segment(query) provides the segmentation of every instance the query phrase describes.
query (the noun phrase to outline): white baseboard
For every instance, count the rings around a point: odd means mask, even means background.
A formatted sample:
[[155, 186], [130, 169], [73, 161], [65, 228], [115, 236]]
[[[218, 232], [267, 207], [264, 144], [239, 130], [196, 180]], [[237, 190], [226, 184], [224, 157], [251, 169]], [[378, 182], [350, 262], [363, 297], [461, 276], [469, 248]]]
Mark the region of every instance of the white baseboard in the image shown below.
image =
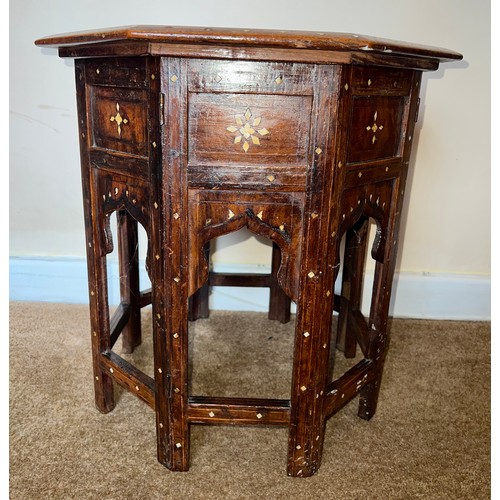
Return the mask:
[[[491, 282], [489, 277], [462, 275], [418, 273], [396, 273], [390, 314], [395, 317], [460, 320], [491, 320], [490, 302], [490, 294]], [[10, 258], [10, 299], [20, 301], [38, 301], [76, 303], [88, 303], [87, 272], [85, 259], [77, 258], [23, 258]], [[210, 308], [220, 310], [268, 311], [269, 290], [261, 288], [213, 287], [210, 296]], [[269, 267], [252, 265], [217, 265], [215, 270], [219, 272], [246, 273], [269, 273]], [[118, 273], [117, 262], [109, 261], [109, 295], [111, 304], [115, 304], [119, 301]], [[373, 273], [366, 272], [363, 308], [366, 315], [369, 305]], [[141, 289], [149, 288], [150, 284], [144, 266], [141, 266]]]

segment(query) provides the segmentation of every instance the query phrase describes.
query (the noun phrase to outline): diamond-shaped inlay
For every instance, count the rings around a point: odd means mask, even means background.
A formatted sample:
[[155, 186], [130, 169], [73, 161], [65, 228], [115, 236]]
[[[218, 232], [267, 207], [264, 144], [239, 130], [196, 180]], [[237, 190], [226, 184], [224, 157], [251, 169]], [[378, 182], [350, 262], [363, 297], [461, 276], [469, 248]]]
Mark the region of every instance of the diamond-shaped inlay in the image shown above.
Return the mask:
[[128, 121], [127, 118], [122, 117], [120, 113], [120, 107], [119, 103], [116, 103], [116, 115], [110, 117], [110, 121], [116, 123], [117, 127], [118, 135], [121, 136], [121, 127], [122, 123], [127, 125]]
[[210, 411], [208, 415], [212, 418], [216, 415], [215, 414], [213, 411]]
[[173, 75], [170, 79], [171, 81], [175, 83], [178, 79], [179, 78], [175, 75]]
[[373, 119], [374, 123], [371, 125], [366, 126], [366, 130], [373, 133], [372, 140], [372, 144], [374, 144], [377, 139], [376, 134], [377, 131], [382, 131], [384, 127], [383, 125], [378, 125], [377, 122], [378, 113], [377, 110], [374, 114], [374, 118]]
[[315, 275], [316, 274], [312, 271], [311, 270], [308, 274], [309, 279], [310, 278], [313, 278]]

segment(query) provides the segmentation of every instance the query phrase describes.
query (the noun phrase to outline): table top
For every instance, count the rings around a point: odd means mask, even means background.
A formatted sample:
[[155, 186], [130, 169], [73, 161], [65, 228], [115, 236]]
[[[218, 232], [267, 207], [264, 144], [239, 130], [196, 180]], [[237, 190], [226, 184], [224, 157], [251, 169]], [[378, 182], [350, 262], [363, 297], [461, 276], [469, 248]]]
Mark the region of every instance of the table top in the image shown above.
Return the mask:
[[39, 39], [35, 43], [40, 46], [65, 47], [79, 47], [88, 45], [105, 44], [120, 42], [143, 42], [167, 44], [195, 44], [278, 48], [285, 49], [302, 49], [341, 52], [367, 52], [375, 54], [385, 54], [429, 58], [440, 62], [463, 59], [460, 53], [446, 49], [356, 34], [323, 32], [256, 29], [200, 27], [163, 26], [154, 25], [136, 25], [60, 34]]

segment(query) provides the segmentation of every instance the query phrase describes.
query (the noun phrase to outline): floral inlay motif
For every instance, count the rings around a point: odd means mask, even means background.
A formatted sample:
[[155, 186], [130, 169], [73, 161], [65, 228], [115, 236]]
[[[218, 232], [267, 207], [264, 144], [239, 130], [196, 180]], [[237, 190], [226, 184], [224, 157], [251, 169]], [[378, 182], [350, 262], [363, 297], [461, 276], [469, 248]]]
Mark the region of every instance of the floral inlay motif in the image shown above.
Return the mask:
[[366, 130], [369, 131], [373, 132], [372, 143], [373, 145], [377, 139], [376, 136], [376, 132], [380, 130], [381, 132], [385, 126], [381, 125], [377, 125], [376, 121], [377, 122], [378, 113], [377, 110], [374, 114], [374, 119], [373, 117], [374, 122], [373, 125], [366, 126]]
[[251, 144], [256, 145], [260, 145], [259, 136], [264, 136], [270, 133], [268, 129], [262, 128], [257, 129], [261, 123], [262, 117], [253, 117], [251, 110], [248, 107], [243, 115], [235, 115], [236, 126], [234, 125], [229, 126], [226, 130], [231, 133], [236, 134], [234, 137], [234, 144], [242, 144], [242, 148], [246, 154], [249, 149]]
[[129, 121], [125, 118], [121, 116], [119, 103], [116, 103], [116, 111], [117, 111], [116, 115], [110, 117], [110, 121], [116, 123], [117, 127], [118, 135], [121, 136], [121, 127], [122, 123], [126, 125]]

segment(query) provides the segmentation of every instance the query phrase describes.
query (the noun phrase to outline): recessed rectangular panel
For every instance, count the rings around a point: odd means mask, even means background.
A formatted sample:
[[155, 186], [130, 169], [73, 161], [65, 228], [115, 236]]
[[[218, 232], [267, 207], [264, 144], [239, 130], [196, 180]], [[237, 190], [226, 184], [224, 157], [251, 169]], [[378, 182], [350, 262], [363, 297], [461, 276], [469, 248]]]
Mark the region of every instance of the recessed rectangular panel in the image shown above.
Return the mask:
[[347, 158], [348, 163], [353, 163], [395, 157], [399, 155], [403, 114], [406, 97], [364, 96], [362, 97], [353, 97], [352, 101]]
[[232, 164], [243, 165], [300, 165], [307, 166], [307, 159], [311, 122], [312, 96], [280, 95], [233, 93], [190, 93], [188, 105], [189, 109], [189, 165], [228, 166]]
[[92, 135], [91, 147], [99, 148], [142, 156], [147, 156], [147, 92], [143, 90], [129, 89], [116, 87], [98, 86], [89, 86], [90, 98], [90, 105], [89, 124]]

